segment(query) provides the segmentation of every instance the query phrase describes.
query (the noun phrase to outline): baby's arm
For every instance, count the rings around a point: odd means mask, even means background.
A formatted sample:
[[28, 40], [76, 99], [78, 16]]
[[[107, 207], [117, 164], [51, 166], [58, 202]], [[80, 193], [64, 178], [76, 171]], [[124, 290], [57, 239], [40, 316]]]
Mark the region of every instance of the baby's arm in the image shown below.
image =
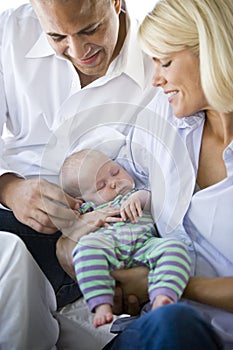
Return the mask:
[[150, 210], [150, 206], [151, 194], [149, 191], [145, 190], [138, 190], [138, 191], [129, 196], [129, 198], [121, 205], [120, 212], [122, 219], [125, 221], [129, 218], [131, 222], [137, 222], [139, 217], [143, 216], [142, 215], [142, 211], [145, 210]]

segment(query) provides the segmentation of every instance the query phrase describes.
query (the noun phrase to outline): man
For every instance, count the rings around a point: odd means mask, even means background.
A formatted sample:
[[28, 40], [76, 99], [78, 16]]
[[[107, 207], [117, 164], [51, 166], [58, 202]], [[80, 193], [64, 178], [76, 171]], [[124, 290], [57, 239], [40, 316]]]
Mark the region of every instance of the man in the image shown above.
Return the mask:
[[[130, 21], [121, 0], [32, 0], [31, 4], [25, 5], [14, 11], [7, 11], [1, 15], [0, 22], [1, 61], [0, 78], [0, 108], [1, 114], [0, 129], [6, 128], [0, 143], [1, 164], [0, 169], [0, 230], [14, 233], [21, 237], [37, 262], [52, 284], [56, 294], [58, 306], [64, 305], [80, 296], [78, 286], [62, 269], [56, 258], [56, 242], [60, 235], [59, 229], [67, 230], [78, 220], [72, 209], [79, 207], [79, 201], [69, 196], [64, 196], [63, 192], [57, 184], [57, 178], [59, 166], [72, 145], [73, 139], [69, 141], [61, 156], [54, 142], [61, 146], [60, 136], [70, 135], [69, 128], [78, 121], [74, 128], [81, 133], [76, 136], [84, 141], [88, 139], [87, 131], [95, 129], [99, 125], [110, 125], [119, 134], [124, 136], [129, 122], [131, 124], [139, 109], [147, 105], [154, 96], [156, 91], [151, 85], [152, 63], [139, 49], [136, 37], [136, 28]], [[51, 163], [47, 155], [52, 148], [54, 152]], [[90, 124], [85, 124], [89, 118]]]

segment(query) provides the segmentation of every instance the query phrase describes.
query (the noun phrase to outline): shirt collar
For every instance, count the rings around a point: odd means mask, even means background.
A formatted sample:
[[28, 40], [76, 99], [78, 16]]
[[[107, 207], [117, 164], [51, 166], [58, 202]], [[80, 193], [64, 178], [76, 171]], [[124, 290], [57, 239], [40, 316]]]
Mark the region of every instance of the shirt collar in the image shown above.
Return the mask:
[[119, 54], [116, 58], [111, 64], [108, 70], [107, 75], [113, 75], [117, 76], [123, 73], [127, 75], [137, 83], [141, 88], [145, 88], [144, 56], [142, 51], [138, 43], [137, 34], [138, 28], [138, 24], [135, 20], [131, 21], [127, 12], [126, 13], [126, 22], [127, 34], [122, 48]]
[[194, 129], [198, 127], [203, 123], [203, 119], [205, 118], [205, 112], [201, 112], [203, 111], [199, 112], [198, 112], [193, 115], [187, 117], [179, 118], [178, 118], [174, 116], [172, 118], [172, 124], [176, 127], [180, 129], [184, 129], [188, 128], [190, 129]]
[[57, 54], [55, 52], [49, 43], [45, 33], [43, 30], [42, 32], [35, 44], [32, 47], [28, 52], [25, 57], [28, 58], [40, 58], [49, 56]]

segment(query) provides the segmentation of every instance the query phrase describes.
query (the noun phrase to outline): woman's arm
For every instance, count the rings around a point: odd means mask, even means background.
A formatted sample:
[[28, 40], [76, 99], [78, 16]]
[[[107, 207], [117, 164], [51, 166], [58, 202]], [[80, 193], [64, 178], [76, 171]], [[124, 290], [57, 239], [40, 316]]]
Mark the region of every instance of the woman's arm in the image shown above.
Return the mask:
[[[183, 296], [184, 297], [191, 300], [228, 311], [233, 313], [233, 277], [218, 277], [214, 278], [198, 277], [191, 277], [185, 290]], [[137, 311], [139, 306], [148, 301], [148, 269], [144, 267], [138, 267], [127, 270], [120, 270], [112, 272], [112, 275], [117, 281], [122, 290], [124, 305], [121, 311], [126, 312], [133, 314]], [[133, 309], [131, 304], [132, 310], [129, 312], [128, 308], [129, 304], [128, 301], [130, 296], [134, 296], [138, 301], [137, 305], [135, 302], [135, 309]]]
[[183, 295], [185, 298], [189, 299], [205, 304], [215, 307], [223, 309], [229, 312], [233, 312], [233, 277], [218, 277], [214, 278], [198, 277], [191, 277]]

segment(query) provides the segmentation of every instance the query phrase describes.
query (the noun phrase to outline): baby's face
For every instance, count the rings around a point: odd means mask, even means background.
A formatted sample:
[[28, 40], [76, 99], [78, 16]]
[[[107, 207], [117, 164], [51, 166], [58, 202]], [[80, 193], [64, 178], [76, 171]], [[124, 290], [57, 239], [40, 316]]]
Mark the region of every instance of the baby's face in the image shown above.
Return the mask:
[[95, 169], [95, 172], [90, 170], [91, 176], [83, 182], [82, 191], [82, 198], [86, 201], [91, 201], [98, 205], [105, 203], [112, 200], [119, 194], [124, 195], [133, 189], [135, 185], [133, 179], [120, 165], [113, 161], [105, 158], [106, 159], [99, 159], [94, 160], [94, 165], [92, 162], [92, 170]]

